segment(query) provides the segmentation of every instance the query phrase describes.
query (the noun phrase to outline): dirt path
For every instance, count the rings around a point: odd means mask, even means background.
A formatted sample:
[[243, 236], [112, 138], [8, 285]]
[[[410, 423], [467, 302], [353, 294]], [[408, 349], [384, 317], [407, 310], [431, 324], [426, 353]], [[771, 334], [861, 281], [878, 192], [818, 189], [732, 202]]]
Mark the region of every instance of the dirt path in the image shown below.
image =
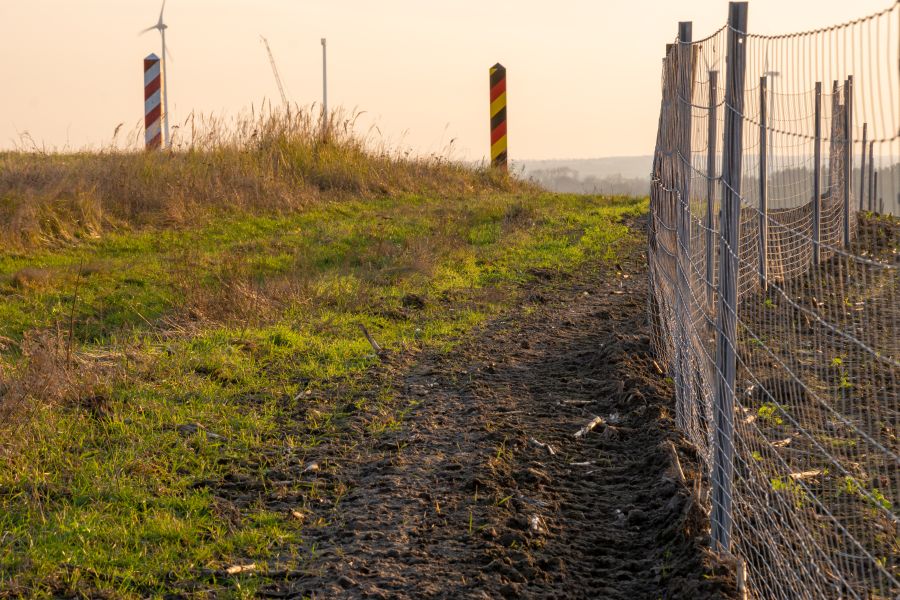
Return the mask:
[[[645, 317], [646, 281], [637, 252], [615, 272], [585, 272], [570, 278], [546, 273], [521, 308], [487, 325], [451, 353], [420, 356], [412, 367], [389, 357], [380, 374], [411, 408], [399, 428], [374, 436], [361, 434], [353, 452], [328, 456], [327, 445], [320, 449], [321, 482], [347, 491], [336, 505], [313, 506], [307, 540], [314, 559], [260, 592], [271, 597], [471, 598], [568, 597], [623, 599], [733, 597], [724, 568], [713, 568], [705, 552], [704, 518], [689, 489], [696, 473], [691, 451], [681, 443], [672, 422], [671, 389], [653, 366]], [[680, 483], [670, 441], [677, 445], [687, 480]], [[605, 421], [579, 439], [572, 435], [598, 415]]]

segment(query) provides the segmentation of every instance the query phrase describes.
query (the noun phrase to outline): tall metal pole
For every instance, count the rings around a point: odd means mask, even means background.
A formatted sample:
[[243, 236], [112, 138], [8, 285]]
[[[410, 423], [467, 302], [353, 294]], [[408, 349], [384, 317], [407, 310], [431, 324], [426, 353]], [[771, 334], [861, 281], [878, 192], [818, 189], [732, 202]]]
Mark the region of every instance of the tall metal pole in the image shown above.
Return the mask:
[[323, 85], [323, 129], [326, 131], [329, 117], [328, 109], [327, 86], [327, 43], [326, 38], [321, 38], [322, 52], [322, 63]]
[[867, 135], [868, 123], [863, 123], [862, 142], [862, 150], [860, 174], [859, 203], [858, 209], [861, 213], [865, 209], [864, 200], [865, 199], [867, 167]]
[[715, 173], [717, 149], [717, 112], [718, 90], [718, 71], [709, 71], [709, 96], [707, 154], [707, 196], [706, 227], [706, 269], [707, 291], [707, 303], [712, 311], [713, 296], [714, 266], [714, 248], [713, 244], [715, 191], [716, 179]]
[[873, 184], [874, 192], [873, 197], [875, 200], [877, 207], [877, 211], [881, 214], [883, 214], [883, 201], [878, 198], [878, 177], [879, 173], [876, 171], [873, 178]]
[[842, 114], [844, 108], [841, 103], [839, 82], [834, 80], [832, 86], [831, 102], [829, 156], [828, 190], [829, 200], [833, 202], [837, 200], [839, 190], [838, 183], [843, 174], [840, 163], [840, 153], [842, 149], [842, 140], [844, 129]]
[[814, 156], [812, 230], [812, 262], [815, 267], [820, 261], [821, 208], [821, 167], [822, 145], [822, 82], [815, 82], [815, 123], [814, 130], [815, 134], [814, 151]]
[[678, 197], [676, 208], [676, 276], [677, 280], [676, 297], [677, 332], [676, 355], [679, 365], [676, 371], [677, 405], [682, 410], [676, 410], [676, 419], [683, 430], [688, 430], [694, 418], [694, 409], [692, 389], [692, 375], [690, 363], [687, 357], [690, 332], [690, 310], [688, 305], [691, 294], [690, 280], [691, 260], [691, 223], [690, 209], [692, 164], [691, 151], [692, 72], [692, 22], [680, 22], [678, 30], [678, 45], [676, 51], [676, 139], [677, 149], [676, 170]]
[[843, 248], [849, 248], [851, 235], [850, 213], [853, 166], [852, 120], [853, 96], [853, 76], [849, 75], [845, 83], [844, 92], [844, 124], [844, 154], [843, 209], [844, 216], [843, 223]]
[[167, 74], [167, 57], [165, 33], [166, 28], [164, 25], [161, 30], [162, 44], [162, 55], [161, 59], [162, 73], [162, 87], [163, 109], [162, 120], [163, 118], [165, 136], [164, 143], [165, 147], [169, 148], [171, 143], [169, 123], [168, 95]]
[[869, 176], [868, 199], [868, 209], [871, 213], [875, 211], [875, 181], [876, 177], [874, 155], [874, 148], [875, 142], [871, 141], [869, 144]]
[[759, 137], [760, 148], [759, 181], [759, 265], [760, 286], [763, 290], [767, 289], [768, 210], [767, 170], [768, 154], [768, 128], [767, 124], [768, 116], [767, 106], [768, 84], [768, 77], [765, 75], [760, 78], [760, 114]]
[[736, 366], [737, 311], [739, 276], [739, 245], [742, 177], [743, 124], [746, 60], [747, 2], [730, 2], [729, 9], [727, 52], [727, 74], [723, 157], [719, 295], [716, 353], [717, 373], [714, 406], [714, 449], [712, 475], [711, 541], [713, 549], [726, 553], [730, 552], [733, 517], [734, 433], [734, 413]]

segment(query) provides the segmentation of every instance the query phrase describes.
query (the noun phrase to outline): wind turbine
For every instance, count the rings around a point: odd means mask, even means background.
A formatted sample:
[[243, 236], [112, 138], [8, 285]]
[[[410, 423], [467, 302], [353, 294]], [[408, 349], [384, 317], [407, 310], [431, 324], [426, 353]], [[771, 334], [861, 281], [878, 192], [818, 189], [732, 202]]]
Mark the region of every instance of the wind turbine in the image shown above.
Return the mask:
[[143, 30], [138, 35], [142, 35], [153, 30], [158, 30], [161, 36], [162, 48], [161, 62], [163, 81], [163, 112], [164, 134], [164, 145], [168, 148], [170, 144], [168, 97], [167, 73], [166, 62], [168, 54], [166, 46], [166, 30], [168, 27], [164, 22], [164, 13], [166, 0], [163, 1], [158, 21], [155, 25]]

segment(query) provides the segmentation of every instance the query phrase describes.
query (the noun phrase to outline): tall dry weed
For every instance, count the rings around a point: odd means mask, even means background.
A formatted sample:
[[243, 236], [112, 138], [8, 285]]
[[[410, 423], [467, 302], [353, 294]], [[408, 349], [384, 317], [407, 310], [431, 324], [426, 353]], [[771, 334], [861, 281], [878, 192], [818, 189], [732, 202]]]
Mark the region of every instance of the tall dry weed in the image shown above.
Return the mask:
[[371, 136], [361, 135], [355, 130], [357, 114], [333, 113], [324, 130], [314, 110], [269, 108], [230, 119], [192, 115], [175, 129], [172, 150], [148, 153], [137, 147], [123, 150], [112, 146], [99, 152], [49, 153], [33, 146], [29, 151], [0, 153], [0, 244], [30, 246], [93, 236], [112, 227], [187, 225], [223, 212], [273, 212], [297, 210], [326, 198], [374, 197], [407, 192], [452, 198], [490, 190], [510, 190], [524, 185], [487, 169], [473, 169], [440, 156], [412, 157], [406, 152], [389, 149]]

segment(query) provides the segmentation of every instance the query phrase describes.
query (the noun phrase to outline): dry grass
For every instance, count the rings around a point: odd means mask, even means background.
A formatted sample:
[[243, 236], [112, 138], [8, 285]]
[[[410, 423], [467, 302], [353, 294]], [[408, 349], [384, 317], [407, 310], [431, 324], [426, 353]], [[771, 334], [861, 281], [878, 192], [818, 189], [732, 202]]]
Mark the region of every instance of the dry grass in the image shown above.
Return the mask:
[[[123, 351], [90, 351], [72, 347], [66, 332], [58, 329], [28, 332], [18, 347], [22, 360], [15, 363], [4, 361], [0, 364], [0, 386], [3, 392], [3, 399], [0, 403], [0, 419], [8, 435], [12, 435], [28, 424], [33, 411], [52, 407], [73, 408], [85, 411], [97, 417], [105, 417], [108, 407], [111, 389], [126, 380], [128, 370], [134, 371], [136, 363]], [[0, 454], [14, 447], [10, 444], [0, 444]]]
[[325, 131], [312, 110], [268, 110], [229, 120], [191, 115], [176, 131], [172, 150], [163, 152], [123, 151], [112, 145], [106, 151], [65, 154], [50, 153], [33, 146], [31, 151], [0, 153], [0, 217], [3, 245], [26, 247], [94, 237], [111, 228], [197, 224], [198, 219], [225, 212], [278, 212], [298, 210], [322, 199], [381, 197], [401, 193], [434, 194], [450, 198], [490, 191], [526, 190], [526, 185], [488, 169], [473, 169], [437, 155], [418, 158], [390, 149], [355, 130], [356, 115], [334, 114]]

